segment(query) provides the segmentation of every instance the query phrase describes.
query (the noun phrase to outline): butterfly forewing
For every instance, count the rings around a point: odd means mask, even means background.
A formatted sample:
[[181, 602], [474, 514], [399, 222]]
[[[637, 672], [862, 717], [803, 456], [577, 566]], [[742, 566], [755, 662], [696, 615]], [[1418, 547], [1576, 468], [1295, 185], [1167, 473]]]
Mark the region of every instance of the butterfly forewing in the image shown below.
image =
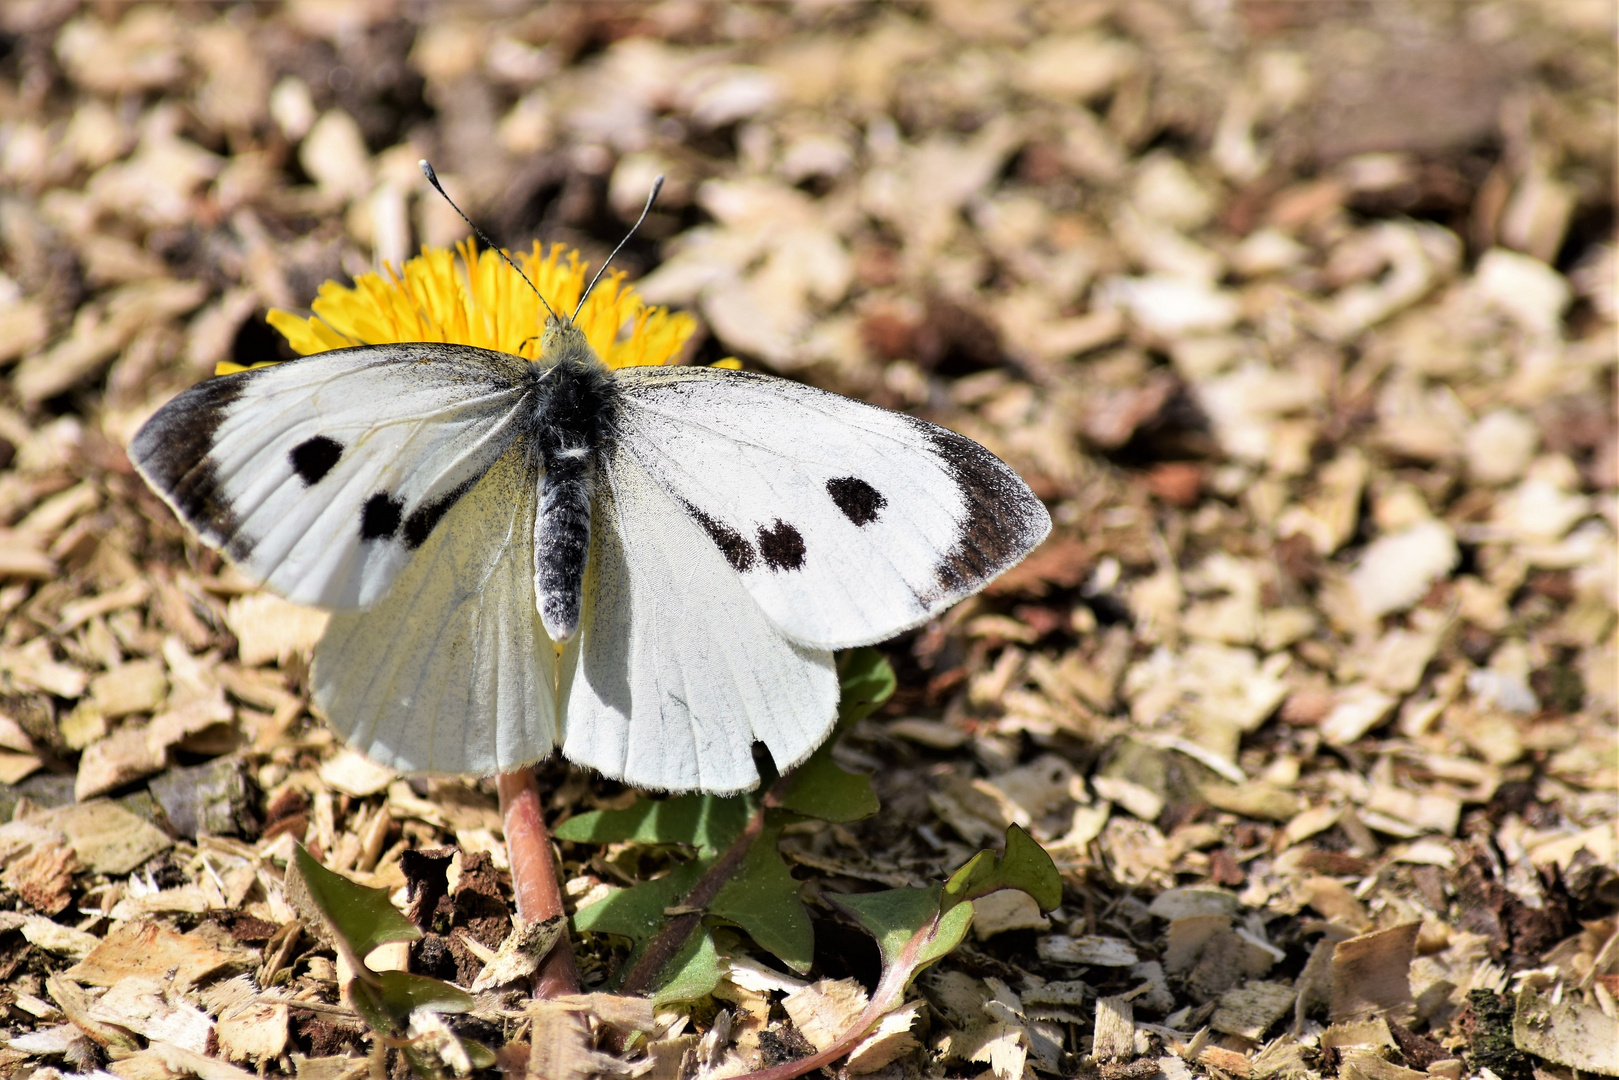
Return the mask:
[[580, 629], [562, 658], [563, 753], [571, 760], [641, 787], [726, 793], [752, 787], [758, 780], [750, 745], [763, 741], [780, 769], [797, 764], [823, 740], [834, 719], [838, 685], [830, 653], [791, 642], [766, 617], [703, 530], [620, 446], [600, 470]]
[[450, 510], [379, 603], [366, 611], [334, 614], [316, 652], [312, 681], [315, 699], [340, 735], [378, 761], [402, 770], [485, 774], [510, 770], [550, 755], [556, 741], [556, 653], [540, 622], [535, 603], [531, 557], [538, 461], [530, 444], [516, 442]]
[[144, 426], [129, 446], [132, 462], [186, 522], [249, 574], [297, 602], [345, 610], [374, 604], [452, 506], [502, 453], [521, 429], [528, 363], [515, 356], [462, 346], [426, 343], [343, 349], [206, 381], [174, 398]]
[[1048, 534], [1051, 522], [1042, 504], [1010, 468], [975, 443], [935, 425], [789, 381], [718, 368], [640, 368], [618, 373], [625, 389], [619, 423], [619, 452], [631, 455], [720, 552], [770, 620], [794, 640], [823, 649], [877, 642], [927, 620], [1013, 565]]

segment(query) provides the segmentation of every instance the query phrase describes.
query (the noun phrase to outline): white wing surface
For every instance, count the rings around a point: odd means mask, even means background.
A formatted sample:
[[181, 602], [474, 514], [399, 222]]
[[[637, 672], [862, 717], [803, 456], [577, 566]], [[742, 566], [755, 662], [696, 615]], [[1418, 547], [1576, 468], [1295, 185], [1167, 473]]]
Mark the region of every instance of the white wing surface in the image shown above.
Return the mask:
[[312, 678], [314, 697], [333, 727], [348, 741], [375, 760], [400, 770], [484, 774], [510, 770], [550, 755], [556, 742], [556, 650], [545, 634], [535, 607], [531, 555], [538, 459], [525, 439], [513, 445], [445, 516], [379, 603], [366, 611], [334, 614], [317, 649]]
[[142, 475], [206, 541], [224, 551], [246, 573], [298, 603], [341, 609], [363, 608], [376, 602], [441, 519], [514, 439], [522, 418], [529, 363], [515, 356], [464, 346], [424, 343], [342, 349], [205, 381], [170, 401], [142, 428], [130, 445], [130, 458]]
[[700, 525], [619, 446], [598, 480], [580, 629], [562, 658], [563, 754], [571, 760], [640, 787], [725, 793], [746, 789], [758, 782], [750, 743], [763, 740], [781, 770], [797, 764], [819, 744], [834, 722], [838, 687], [830, 652], [790, 642], [764, 614]]
[[823, 650], [876, 642], [924, 622], [1012, 566], [1048, 534], [1051, 521], [1042, 504], [1007, 465], [970, 440], [924, 421], [785, 380], [722, 368], [628, 368], [615, 373], [624, 389], [618, 434], [620, 453], [631, 455], [684, 513], [677, 514], [707, 534], [710, 550], [720, 553], [773, 624], [798, 643]]

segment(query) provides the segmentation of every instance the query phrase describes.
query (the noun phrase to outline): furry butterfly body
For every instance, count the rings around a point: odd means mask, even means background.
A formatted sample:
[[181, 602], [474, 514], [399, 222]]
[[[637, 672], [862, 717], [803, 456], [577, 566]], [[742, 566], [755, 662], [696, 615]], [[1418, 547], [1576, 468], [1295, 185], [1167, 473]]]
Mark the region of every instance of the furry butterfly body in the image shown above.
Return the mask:
[[730, 792], [757, 783], [751, 743], [762, 740], [781, 769], [803, 760], [831, 729], [838, 694], [831, 650], [879, 641], [924, 622], [1020, 560], [1051, 528], [1045, 509], [1013, 471], [980, 446], [941, 427], [789, 381], [721, 368], [635, 367], [609, 371], [571, 322], [549, 322], [538, 361], [466, 346], [426, 343], [352, 347], [210, 380], [182, 393], [153, 416], [129, 447], [135, 467], [189, 525], [254, 578], [291, 599], [335, 612], [315, 655], [313, 695], [337, 731], [375, 759], [405, 770], [488, 773], [513, 769], [552, 752], [642, 787]]

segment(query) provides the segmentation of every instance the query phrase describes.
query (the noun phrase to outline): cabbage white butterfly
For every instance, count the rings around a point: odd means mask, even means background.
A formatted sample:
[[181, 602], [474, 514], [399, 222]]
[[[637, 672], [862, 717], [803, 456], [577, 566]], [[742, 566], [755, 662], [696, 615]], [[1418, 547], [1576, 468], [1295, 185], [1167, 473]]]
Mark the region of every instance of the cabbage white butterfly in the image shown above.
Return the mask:
[[510, 771], [560, 750], [569, 759], [640, 787], [729, 793], [757, 784], [751, 744], [762, 740], [781, 770], [801, 762], [831, 730], [838, 693], [832, 650], [880, 641], [928, 620], [1021, 560], [1051, 529], [1044, 506], [1010, 468], [979, 445], [942, 427], [804, 385], [745, 371], [690, 366], [607, 369], [570, 318], [551, 313], [537, 360], [451, 343], [405, 343], [344, 348], [208, 380], [179, 394], [145, 423], [128, 448], [135, 468], [189, 526], [254, 579], [294, 601], [334, 611], [312, 669], [313, 695], [334, 729], [373, 759], [402, 770], [485, 774]]

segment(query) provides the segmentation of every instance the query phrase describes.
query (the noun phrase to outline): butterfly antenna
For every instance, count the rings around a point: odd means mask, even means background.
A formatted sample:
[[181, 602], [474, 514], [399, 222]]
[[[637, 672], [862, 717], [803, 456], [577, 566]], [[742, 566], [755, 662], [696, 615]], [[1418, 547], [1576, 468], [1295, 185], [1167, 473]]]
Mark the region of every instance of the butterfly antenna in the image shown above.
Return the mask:
[[486, 247], [492, 250], [512, 268], [528, 285], [553, 319], [560, 319], [534, 284], [516, 263], [480, 229], [472, 221], [448, 195], [439, 180], [433, 168], [427, 160], [421, 159], [418, 164], [426, 179], [437, 192], [463, 219]]
[[600, 267], [581, 296], [572, 318], [577, 318], [586, 300], [612, 261], [641, 225], [650, 211], [663, 185], [665, 178], [664, 174], [659, 174], [655, 178], [641, 214], [623, 238]]

